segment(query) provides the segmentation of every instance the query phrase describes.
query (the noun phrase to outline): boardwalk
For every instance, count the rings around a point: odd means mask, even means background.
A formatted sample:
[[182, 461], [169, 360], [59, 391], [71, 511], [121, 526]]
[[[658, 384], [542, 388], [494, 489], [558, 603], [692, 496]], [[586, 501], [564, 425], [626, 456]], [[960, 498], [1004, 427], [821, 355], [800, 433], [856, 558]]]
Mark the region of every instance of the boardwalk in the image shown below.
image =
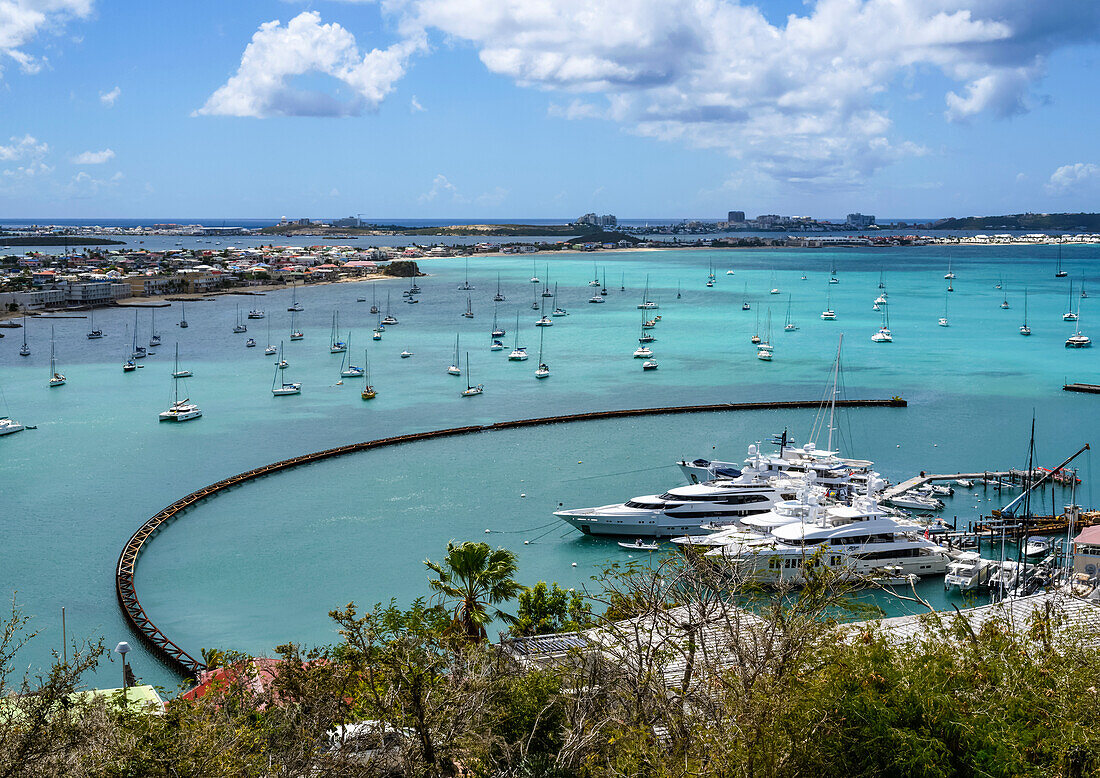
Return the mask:
[[[143, 609], [135, 588], [134, 575], [139, 557], [150, 540], [188, 508], [222, 491], [258, 478], [298, 466], [346, 454], [419, 441], [529, 426], [653, 415], [731, 411], [811, 409], [820, 407], [820, 401], [782, 401], [754, 403], [726, 403], [641, 409], [622, 409], [509, 421], [489, 425], [469, 426], [422, 432], [351, 444], [307, 454], [273, 463], [229, 477], [191, 493], [163, 509], [145, 522], [130, 538], [121, 552], [116, 568], [116, 595], [124, 617], [154, 655], [175, 671], [185, 676], [195, 676], [206, 666], [174, 642], [155, 625]], [[835, 402], [837, 407], [906, 407], [906, 402], [898, 397], [888, 400], [848, 400]]]
[[918, 475], [885, 490], [883, 494], [883, 500], [887, 500], [898, 496], [903, 493], [934, 481], [950, 481], [960, 479], [974, 480], [990, 477], [998, 479], [1010, 479], [1015, 477], [1018, 471], [1011, 470], [1009, 471], [988, 471], [973, 473], [939, 474], [930, 474]]

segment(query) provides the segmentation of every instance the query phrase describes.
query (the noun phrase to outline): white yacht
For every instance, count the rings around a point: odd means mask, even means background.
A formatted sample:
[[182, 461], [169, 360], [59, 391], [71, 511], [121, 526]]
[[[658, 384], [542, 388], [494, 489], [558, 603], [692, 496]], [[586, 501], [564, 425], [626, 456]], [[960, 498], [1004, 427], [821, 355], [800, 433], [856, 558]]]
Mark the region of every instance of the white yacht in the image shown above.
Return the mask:
[[746, 516], [735, 524], [707, 524], [701, 527], [709, 533], [679, 536], [671, 539], [672, 543], [680, 547], [709, 548], [723, 547], [732, 543], [763, 538], [770, 534], [774, 528], [794, 522], [806, 521], [810, 516], [811, 505], [806, 489], [802, 488], [794, 499], [777, 501], [769, 511]]
[[247, 316], [248, 319], [265, 319], [265, 311], [256, 309], [250, 310]]
[[159, 414], [159, 420], [163, 421], [182, 422], [198, 418], [202, 416], [202, 410], [196, 405], [190, 402], [188, 398], [183, 400], [177, 400], [172, 403], [169, 409]]
[[873, 498], [861, 497], [851, 506], [842, 505], [811, 509], [811, 520], [787, 523], [773, 529], [770, 536], [731, 543], [707, 552], [707, 556], [724, 558], [738, 566], [750, 577], [763, 583], [802, 582], [807, 565], [826, 568], [845, 579], [867, 576], [926, 576], [946, 573], [949, 556], [937, 543], [921, 537], [921, 527], [886, 516]]
[[892, 334], [889, 328], [884, 326], [871, 336], [871, 341], [878, 343], [888, 343], [892, 342]]
[[25, 426], [7, 417], [0, 417], [0, 436], [11, 434], [24, 430]]
[[944, 503], [940, 500], [934, 497], [916, 494], [912, 492], [906, 492], [894, 497], [888, 498], [885, 502], [896, 507], [922, 512], [936, 512], [944, 509]]
[[760, 480], [755, 473], [747, 473], [738, 479], [710, 481], [704, 483], [675, 487], [661, 494], [638, 496], [624, 503], [588, 508], [559, 510], [554, 514], [586, 534], [603, 535], [624, 535], [630, 537], [672, 537], [704, 534], [710, 531], [702, 525], [732, 525], [748, 516], [769, 511], [776, 502], [795, 497], [796, 482]]
[[956, 589], [960, 592], [970, 591], [988, 583], [990, 574], [996, 563], [991, 560], [983, 559], [977, 551], [967, 551], [959, 554], [953, 561], [948, 564], [944, 582], [945, 589]]
[[655, 360], [650, 359], [643, 362], [642, 367], [643, 371], [650, 371], [658, 369], [659, 365]]
[[633, 353], [633, 357], [636, 358], [645, 359], [653, 356], [653, 350], [643, 345], [636, 349]]

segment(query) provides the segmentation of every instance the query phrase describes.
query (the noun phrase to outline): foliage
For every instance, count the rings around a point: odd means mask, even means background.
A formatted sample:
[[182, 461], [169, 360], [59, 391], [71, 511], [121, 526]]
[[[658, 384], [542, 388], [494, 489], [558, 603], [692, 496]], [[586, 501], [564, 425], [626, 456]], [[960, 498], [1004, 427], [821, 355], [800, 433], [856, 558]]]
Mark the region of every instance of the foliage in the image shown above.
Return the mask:
[[549, 634], [587, 629], [594, 624], [590, 608], [581, 595], [573, 590], [564, 590], [555, 582], [549, 588], [543, 580], [532, 587], [525, 589], [519, 593], [517, 598], [518, 604], [516, 618], [510, 629], [511, 635], [519, 637]]

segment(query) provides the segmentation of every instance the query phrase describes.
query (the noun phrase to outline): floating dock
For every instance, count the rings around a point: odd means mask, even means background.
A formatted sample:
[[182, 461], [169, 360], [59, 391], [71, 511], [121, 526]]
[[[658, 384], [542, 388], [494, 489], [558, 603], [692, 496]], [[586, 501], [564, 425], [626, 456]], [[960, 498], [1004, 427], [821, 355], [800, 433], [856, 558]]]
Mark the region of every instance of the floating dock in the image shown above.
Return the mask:
[[[809, 401], [748, 402], [599, 411], [510, 421], [421, 432], [350, 444], [282, 460], [223, 479], [191, 493], [163, 509], [146, 521], [125, 544], [116, 566], [116, 594], [123, 616], [156, 657], [182, 676], [193, 677], [206, 668], [204, 663], [187, 652], [161, 631], [146, 614], [137, 595], [134, 579], [138, 560], [147, 543], [186, 510], [207, 498], [254, 479], [295, 467], [346, 454], [426, 440], [531, 426], [653, 415], [731, 411], [814, 409], [821, 407], [820, 400]], [[835, 407], [906, 407], [906, 401], [898, 396], [887, 400], [836, 400]]]

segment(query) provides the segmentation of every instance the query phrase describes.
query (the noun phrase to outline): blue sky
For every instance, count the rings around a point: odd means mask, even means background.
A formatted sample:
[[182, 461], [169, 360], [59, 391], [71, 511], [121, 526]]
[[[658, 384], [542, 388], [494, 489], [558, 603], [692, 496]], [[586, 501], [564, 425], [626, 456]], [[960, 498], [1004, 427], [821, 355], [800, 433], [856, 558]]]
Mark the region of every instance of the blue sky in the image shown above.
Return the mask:
[[1100, 156], [1095, 143], [1100, 117], [1097, 71], [1100, 7], [1090, 0], [817, 0], [740, 4], [734, 0], [418, 0], [279, 2], [106, 3], [101, 0], [0, 0], [0, 217], [327, 217], [361, 213], [371, 218], [572, 217], [591, 210], [627, 217], [720, 217], [729, 209], [836, 217], [853, 210], [902, 217], [1100, 209]]

